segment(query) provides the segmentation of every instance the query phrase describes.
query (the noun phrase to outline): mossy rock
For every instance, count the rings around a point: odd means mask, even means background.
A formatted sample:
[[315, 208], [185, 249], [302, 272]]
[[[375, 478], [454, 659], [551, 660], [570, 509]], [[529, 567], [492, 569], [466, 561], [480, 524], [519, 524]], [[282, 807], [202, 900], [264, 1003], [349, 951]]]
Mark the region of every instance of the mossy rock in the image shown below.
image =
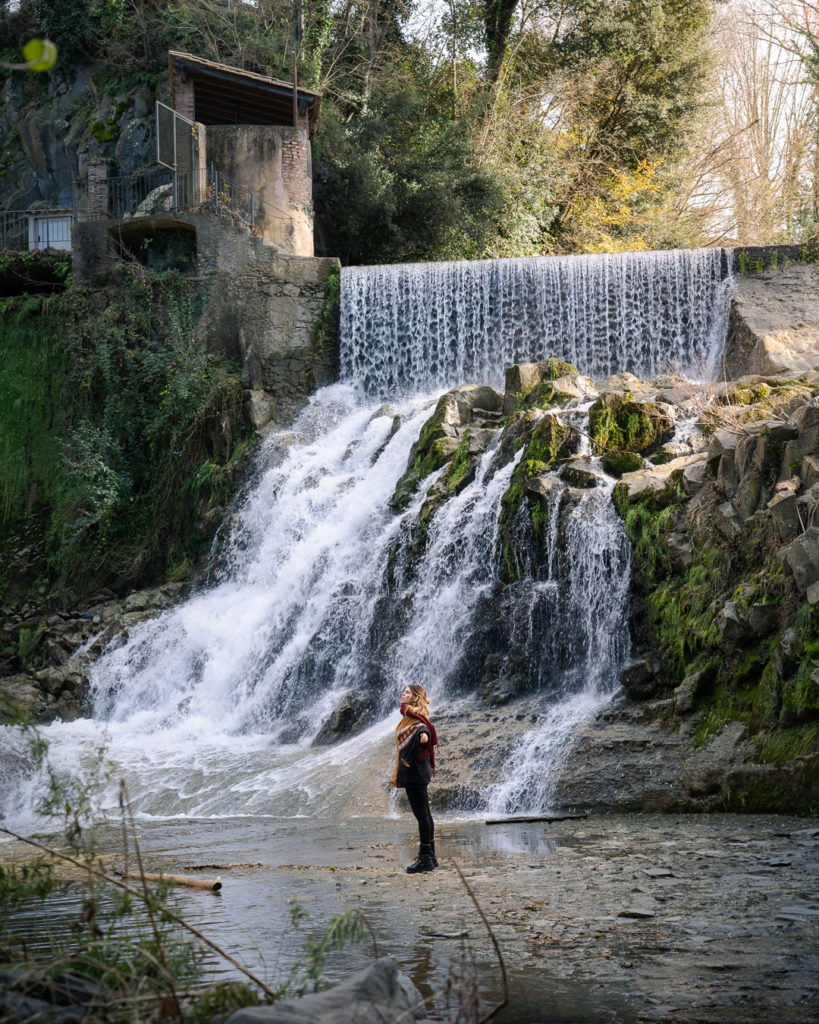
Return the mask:
[[628, 451], [634, 453], [648, 454], [673, 436], [675, 429], [674, 417], [656, 402], [638, 402], [629, 394], [606, 393], [594, 402], [589, 411], [590, 429], [597, 454], [609, 451]]
[[410, 452], [407, 469], [399, 481], [388, 503], [396, 511], [404, 509], [417, 489], [419, 482], [431, 473], [441, 468], [454, 457], [459, 447], [459, 441], [446, 433], [443, 424], [447, 408], [448, 395], [444, 395], [439, 400], [433, 413], [423, 426], [420, 432], [418, 441], [414, 444]]
[[499, 520], [501, 539], [508, 579], [517, 578], [517, 565], [511, 533], [511, 524], [525, 497], [528, 481], [551, 470], [559, 460], [571, 454], [574, 435], [569, 425], [555, 416], [547, 415], [538, 421], [527, 442], [520, 459], [511, 476], [509, 485], [502, 499]]
[[537, 386], [523, 398], [523, 403], [526, 408], [537, 408], [546, 410], [555, 407], [563, 407], [573, 396], [556, 388], [553, 383], [547, 381]]
[[642, 456], [636, 452], [630, 451], [623, 451], [621, 452], [610, 452], [605, 454], [602, 459], [602, 465], [605, 472], [614, 477], [619, 478], [625, 473], [632, 472], [642, 469], [644, 461]]

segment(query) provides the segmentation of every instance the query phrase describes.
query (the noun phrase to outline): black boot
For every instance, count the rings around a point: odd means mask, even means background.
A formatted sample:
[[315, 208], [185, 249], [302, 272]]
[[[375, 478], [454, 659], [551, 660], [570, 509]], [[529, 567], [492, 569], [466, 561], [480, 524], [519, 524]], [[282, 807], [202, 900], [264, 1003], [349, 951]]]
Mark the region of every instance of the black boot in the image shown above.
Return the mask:
[[429, 844], [429, 852], [435, 868], [437, 868], [439, 865], [435, 850], [435, 845], [434, 841]]
[[433, 857], [430, 851], [431, 847], [430, 844], [421, 844], [419, 848], [419, 853], [416, 861], [406, 868], [406, 872], [410, 874], [417, 873], [428, 872], [434, 870], [437, 865], [437, 861]]

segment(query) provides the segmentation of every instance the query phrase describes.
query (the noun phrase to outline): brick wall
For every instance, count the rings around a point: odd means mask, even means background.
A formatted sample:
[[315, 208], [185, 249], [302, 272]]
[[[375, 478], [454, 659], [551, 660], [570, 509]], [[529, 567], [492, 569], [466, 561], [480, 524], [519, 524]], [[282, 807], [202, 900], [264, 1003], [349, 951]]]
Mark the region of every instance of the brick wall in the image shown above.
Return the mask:
[[195, 120], [194, 85], [193, 80], [189, 75], [183, 82], [183, 76], [181, 70], [174, 66], [173, 75], [173, 102], [174, 108], [178, 113], [192, 121]]
[[285, 191], [291, 202], [312, 209], [312, 170], [310, 145], [307, 132], [301, 129], [282, 131], [282, 155], [281, 159], [282, 179]]
[[91, 219], [107, 218], [108, 213], [108, 202], [109, 194], [107, 168], [105, 163], [100, 161], [89, 164], [88, 171], [88, 188], [89, 214]]

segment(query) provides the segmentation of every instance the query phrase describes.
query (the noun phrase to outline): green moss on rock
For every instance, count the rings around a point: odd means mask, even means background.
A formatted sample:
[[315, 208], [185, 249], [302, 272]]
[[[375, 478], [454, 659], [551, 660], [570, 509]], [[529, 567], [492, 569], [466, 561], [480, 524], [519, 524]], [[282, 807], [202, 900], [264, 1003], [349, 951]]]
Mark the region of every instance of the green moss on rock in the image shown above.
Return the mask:
[[637, 471], [643, 467], [643, 458], [640, 454], [630, 451], [625, 451], [621, 452], [609, 452], [604, 455], [602, 459], [602, 465], [605, 472], [612, 476], [619, 478], [625, 473]]
[[520, 577], [520, 567], [511, 533], [511, 524], [525, 496], [528, 483], [533, 477], [539, 476], [553, 468], [556, 462], [569, 454], [569, 445], [572, 435], [570, 426], [555, 416], [545, 416], [537, 422], [510, 479], [510, 483], [502, 499], [499, 523], [507, 578], [512, 579]]
[[655, 402], [638, 402], [629, 394], [606, 393], [596, 400], [589, 410], [589, 422], [596, 453], [628, 451], [634, 453], [647, 454], [672, 437], [674, 432], [674, 422], [672, 417]]

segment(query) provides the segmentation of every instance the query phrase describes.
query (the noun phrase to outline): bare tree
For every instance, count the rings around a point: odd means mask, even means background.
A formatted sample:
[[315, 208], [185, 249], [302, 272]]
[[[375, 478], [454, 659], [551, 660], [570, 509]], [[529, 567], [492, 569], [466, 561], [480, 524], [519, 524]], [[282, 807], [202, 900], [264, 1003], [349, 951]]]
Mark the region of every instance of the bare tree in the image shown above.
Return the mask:
[[734, 0], [717, 14], [712, 31], [712, 44], [716, 50], [718, 73], [709, 116], [701, 134], [702, 144], [688, 164], [687, 214], [699, 219], [709, 240], [717, 242], [768, 243], [803, 237], [815, 229], [816, 215], [813, 193], [816, 176], [816, 93], [799, 50], [805, 40], [787, 7], [815, 7], [819, 12], [819, 4], [775, 4], [766, 0]]

